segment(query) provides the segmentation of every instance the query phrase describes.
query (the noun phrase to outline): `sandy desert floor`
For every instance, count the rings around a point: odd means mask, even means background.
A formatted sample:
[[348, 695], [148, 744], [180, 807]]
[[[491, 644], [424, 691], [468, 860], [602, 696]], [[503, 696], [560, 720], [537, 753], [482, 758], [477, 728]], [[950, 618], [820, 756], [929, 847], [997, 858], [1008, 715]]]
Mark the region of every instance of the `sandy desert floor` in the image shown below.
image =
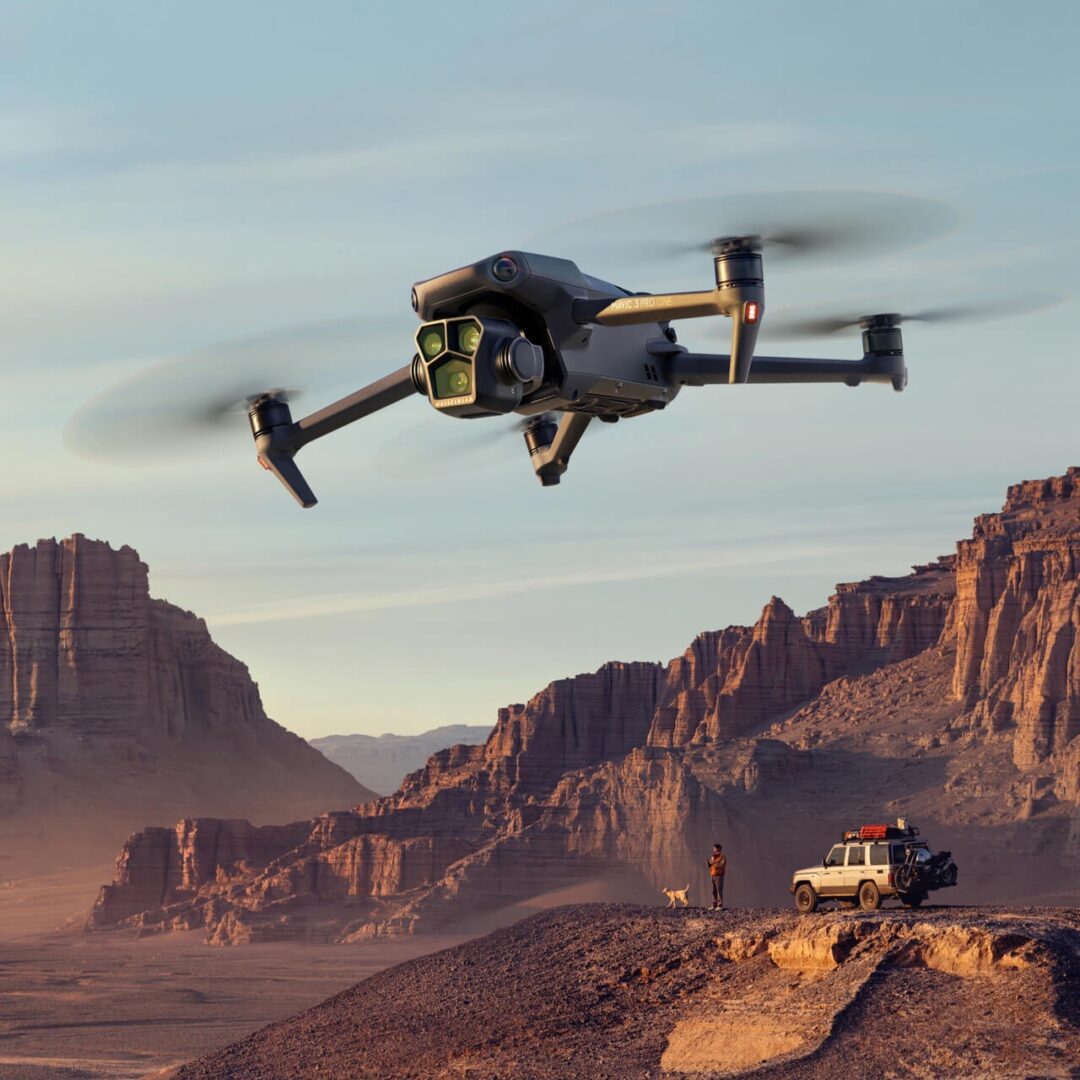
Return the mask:
[[109, 868], [96, 867], [0, 884], [0, 1080], [131, 1078], [151, 1076], [243, 1037], [255, 1029], [298, 1012], [384, 968], [464, 940], [464, 936], [435, 936], [348, 946], [289, 943], [220, 949], [204, 945], [201, 932], [137, 939], [131, 933], [88, 935], [76, 929], [56, 930], [77, 912], [85, 912]]

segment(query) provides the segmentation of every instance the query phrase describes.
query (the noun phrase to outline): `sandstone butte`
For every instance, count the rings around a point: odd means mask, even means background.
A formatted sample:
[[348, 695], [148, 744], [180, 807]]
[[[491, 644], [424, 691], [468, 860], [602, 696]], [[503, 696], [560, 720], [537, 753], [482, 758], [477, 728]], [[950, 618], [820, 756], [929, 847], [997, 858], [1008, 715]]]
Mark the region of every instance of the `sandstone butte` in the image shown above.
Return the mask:
[[205, 927], [208, 941], [221, 944], [304, 935], [340, 941], [439, 929], [497, 910], [507, 922], [544, 895], [659, 900], [658, 888], [691, 884], [691, 903], [705, 903], [704, 858], [716, 838], [729, 854], [728, 901], [738, 905], [786, 905], [791, 870], [820, 858], [842, 828], [906, 814], [936, 848], [951, 848], [960, 867], [961, 885], [946, 895], [951, 902], [1074, 903], [1080, 893], [1080, 468], [1060, 477], [1011, 487], [1002, 513], [982, 516], [954, 554], [900, 576], [840, 585], [826, 606], [799, 618], [775, 596], [755, 624], [702, 634], [672, 663], [608, 663], [596, 672], [554, 682], [526, 704], [504, 708], [487, 743], [437, 752], [392, 795], [293, 825], [261, 828], [213, 819], [185, 819], [176, 828], [149, 828], [129, 839], [88, 920], [88, 928], [138, 927], [144, 932]]
[[111, 857], [127, 835], [150, 820], [168, 822], [186, 814], [213, 814], [264, 821], [310, 816], [332, 807], [370, 798], [371, 793], [299, 738], [267, 717], [247, 668], [214, 643], [203, 620], [149, 594], [147, 567], [131, 547], [114, 548], [78, 534], [64, 541], [44, 540], [0, 555], [0, 842], [6, 858], [0, 872], [27, 875], [77, 861], [86, 864]]

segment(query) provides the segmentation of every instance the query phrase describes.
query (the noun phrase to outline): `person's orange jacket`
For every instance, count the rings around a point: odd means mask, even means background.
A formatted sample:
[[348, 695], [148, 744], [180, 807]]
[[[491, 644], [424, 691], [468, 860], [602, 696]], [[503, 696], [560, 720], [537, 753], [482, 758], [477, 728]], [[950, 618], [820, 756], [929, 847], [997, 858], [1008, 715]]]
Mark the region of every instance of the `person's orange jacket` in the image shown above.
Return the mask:
[[713, 855], [710, 859], [708, 864], [711, 877], [723, 877], [726, 871], [727, 856], [721, 852]]

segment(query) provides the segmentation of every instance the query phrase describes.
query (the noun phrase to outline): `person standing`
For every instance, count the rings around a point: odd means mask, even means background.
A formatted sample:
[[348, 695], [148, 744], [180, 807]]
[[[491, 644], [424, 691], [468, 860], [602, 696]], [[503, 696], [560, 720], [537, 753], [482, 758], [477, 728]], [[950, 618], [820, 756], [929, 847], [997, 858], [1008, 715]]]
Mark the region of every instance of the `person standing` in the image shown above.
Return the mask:
[[712, 906], [714, 910], [723, 908], [723, 896], [727, 859], [722, 850], [722, 845], [717, 842], [714, 846], [712, 855], [707, 863], [710, 875], [712, 886], [713, 902]]

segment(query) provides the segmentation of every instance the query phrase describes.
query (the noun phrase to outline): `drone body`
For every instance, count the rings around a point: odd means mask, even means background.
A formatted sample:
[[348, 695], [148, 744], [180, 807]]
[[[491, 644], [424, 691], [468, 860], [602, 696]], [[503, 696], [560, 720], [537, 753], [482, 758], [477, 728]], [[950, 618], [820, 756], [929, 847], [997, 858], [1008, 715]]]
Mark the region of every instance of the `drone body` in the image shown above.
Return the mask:
[[[261, 463], [275, 474], [303, 507], [317, 501], [293, 460], [297, 451], [309, 442], [416, 393], [425, 394], [435, 410], [464, 419], [514, 413], [529, 419], [523, 432], [534, 470], [544, 486], [557, 485], [583, 432], [593, 418], [608, 423], [665, 409], [686, 385], [803, 382], [885, 382], [902, 391], [907, 379], [898, 317], [880, 314], [862, 322], [863, 356], [858, 361], [753, 356], [765, 306], [759, 237], [727, 237], [712, 243], [715, 285], [707, 291], [658, 295], [634, 294], [581, 272], [571, 260], [511, 250], [414, 285], [412, 303], [421, 321], [413, 361], [382, 379], [295, 423], [285, 400], [270, 392], [251, 401], [248, 414]], [[677, 343], [671, 320], [720, 315], [732, 320], [731, 349], [728, 354], [694, 354]]]

